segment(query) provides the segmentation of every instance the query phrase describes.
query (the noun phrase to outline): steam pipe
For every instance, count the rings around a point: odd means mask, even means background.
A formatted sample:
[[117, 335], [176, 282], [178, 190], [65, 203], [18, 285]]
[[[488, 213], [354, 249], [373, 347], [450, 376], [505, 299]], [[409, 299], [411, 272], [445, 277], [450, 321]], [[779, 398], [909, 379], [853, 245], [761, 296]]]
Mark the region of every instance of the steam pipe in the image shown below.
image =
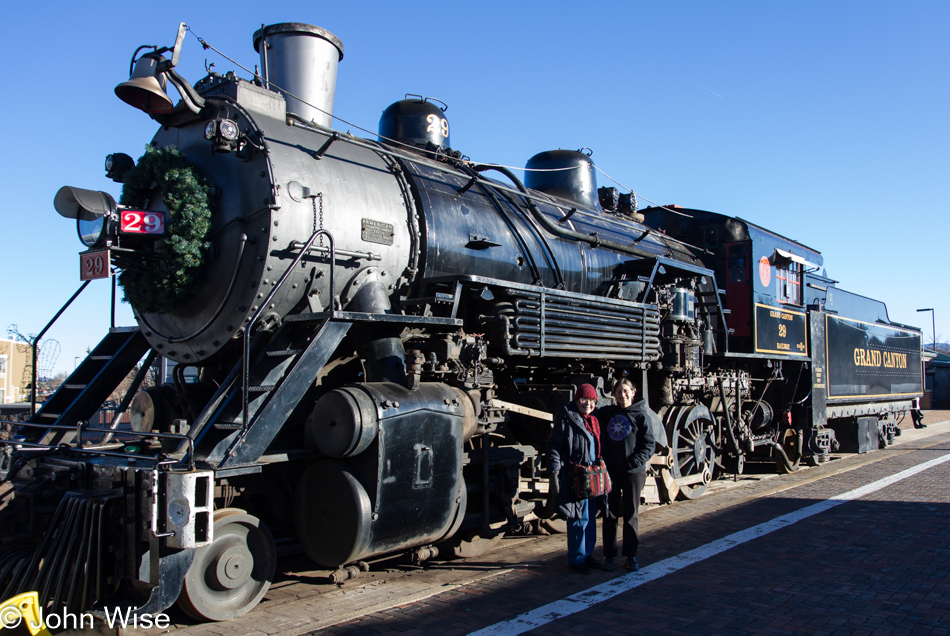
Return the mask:
[[778, 451], [780, 457], [787, 470], [790, 472], [795, 472], [799, 470], [799, 467], [793, 464], [789, 459], [783, 447], [778, 442], [770, 440], [764, 440], [759, 443], [771, 446]]
[[726, 422], [726, 429], [733, 451], [737, 456], [742, 454], [735, 436], [733, 429], [728, 405], [726, 399], [724, 384], [724, 378], [720, 377], [719, 382], [719, 388], [722, 406]]
[[522, 194], [528, 209], [533, 217], [552, 234], [584, 242], [597, 247], [603, 247], [623, 253], [644, 258], [656, 258], [658, 254], [635, 248], [608, 239], [604, 239], [591, 235], [573, 231], [560, 227], [553, 221], [543, 214], [531, 198], [523, 183], [509, 170], [500, 166], [477, 165], [473, 169], [479, 172], [490, 170], [495, 170], [501, 173], [513, 182]]

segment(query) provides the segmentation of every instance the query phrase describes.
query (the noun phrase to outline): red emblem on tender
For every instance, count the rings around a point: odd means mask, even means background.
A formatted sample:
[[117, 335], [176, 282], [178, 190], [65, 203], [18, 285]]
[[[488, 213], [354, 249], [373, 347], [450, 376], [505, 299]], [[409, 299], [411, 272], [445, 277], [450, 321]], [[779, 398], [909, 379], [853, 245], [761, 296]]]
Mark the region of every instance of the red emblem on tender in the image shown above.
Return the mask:
[[768, 287], [771, 279], [771, 266], [767, 257], [763, 256], [759, 262], [759, 276], [763, 286]]

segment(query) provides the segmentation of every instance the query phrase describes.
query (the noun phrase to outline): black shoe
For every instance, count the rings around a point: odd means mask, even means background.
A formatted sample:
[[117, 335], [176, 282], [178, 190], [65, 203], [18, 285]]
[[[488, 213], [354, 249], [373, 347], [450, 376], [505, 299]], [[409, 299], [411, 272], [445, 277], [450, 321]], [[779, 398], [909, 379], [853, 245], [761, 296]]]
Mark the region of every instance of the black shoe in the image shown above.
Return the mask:
[[592, 556], [588, 556], [584, 561], [584, 565], [591, 569], [600, 569], [602, 565], [602, 562]]
[[926, 425], [922, 424], [916, 424], [913, 426], [917, 429], [922, 429], [927, 427]]
[[605, 559], [601, 567], [602, 571], [613, 572], [615, 569], [614, 560], [610, 558], [605, 558]]
[[577, 564], [572, 564], [569, 566], [572, 571], [579, 574], [587, 575], [590, 573], [590, 569], [586, 563], [579, 563]]
[[628, 571], [635, 572], [639, 570], [639, 566], [635, 557], [627, 557], [625, 560], [625, 566]]

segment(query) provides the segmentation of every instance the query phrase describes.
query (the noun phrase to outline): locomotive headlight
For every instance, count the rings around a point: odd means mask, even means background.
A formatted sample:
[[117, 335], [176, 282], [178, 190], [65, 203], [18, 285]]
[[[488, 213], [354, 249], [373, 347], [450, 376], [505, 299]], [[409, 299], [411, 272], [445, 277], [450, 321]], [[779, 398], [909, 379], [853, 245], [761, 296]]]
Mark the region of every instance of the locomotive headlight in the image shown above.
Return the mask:
[[105, 192], [88, 190], [64, 185], [57, 193], [54, 199], [54, 207], [61, 216], [72, 219], [76, 219], [79, 237], [82, 243], [88, 247], [94, 247], [102, 244], [108, 238], [112, 224], [110, 220], [115, 217], [116, 204], [112, 196]]
[[207, 122], [204, 132], [205, 138], [212, 142], [214, 152], [221, 152], [226, 153], [234, 150], [241, 135], [239, 127], [235, 121], [228, 119], [217, 119]]
[[220, 120], [219, 128], [221, 136], [228, 141], [236, 141], [239, 136], [239, 132], [237, 124], [233, 121], [228, 119]]
[[82, 243], [88, 247], [95, 247], [103, 237], [105, 225], [105, 217], [100, 217], [91, 221], [84, 220], [80, 218], [77, 219], [77, 232]]
[[125, 175], [135, 164], [134, 160], [129, 155], [122, 153], [115, 153], [107, 155], [104, 165], [107, 177], [118, 183], [122, 183]]

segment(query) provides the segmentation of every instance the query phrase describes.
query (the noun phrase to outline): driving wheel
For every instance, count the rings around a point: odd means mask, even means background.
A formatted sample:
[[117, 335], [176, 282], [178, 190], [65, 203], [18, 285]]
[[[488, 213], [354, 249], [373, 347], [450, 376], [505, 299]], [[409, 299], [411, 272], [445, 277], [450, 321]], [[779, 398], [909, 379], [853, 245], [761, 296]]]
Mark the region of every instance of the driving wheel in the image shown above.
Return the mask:
[[666, 422], [670, 443], [670, 448], [673, 459], [671, 470], [679, 488], [679, 498], [696, 499], [705, 493], [707, 485], [711, 481], [715, 458], [713, 420], [708, 408], [702, 405], [672, 407], [668, 412]]

